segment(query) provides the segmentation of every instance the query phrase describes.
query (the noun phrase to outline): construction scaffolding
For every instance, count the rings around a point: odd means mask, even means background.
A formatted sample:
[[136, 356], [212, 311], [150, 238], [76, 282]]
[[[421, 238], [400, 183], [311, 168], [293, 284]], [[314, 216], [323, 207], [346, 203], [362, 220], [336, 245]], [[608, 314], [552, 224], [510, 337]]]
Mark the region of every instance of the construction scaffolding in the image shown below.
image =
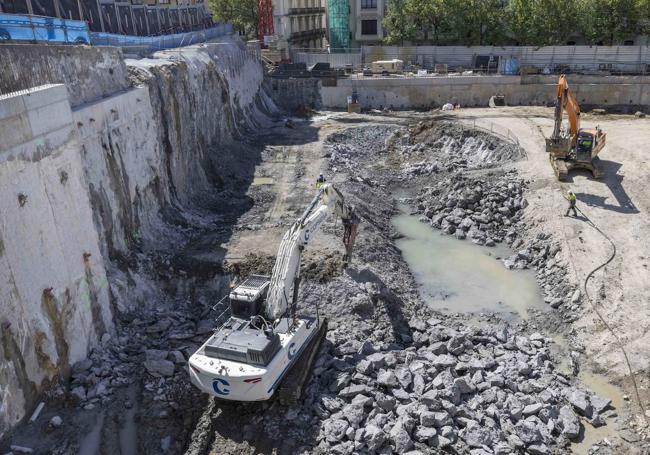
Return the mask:
[[273, 13], [273, 7], [272, 0], [258, 0], [258, 27], [257, 32], [260, 43], [264, 45], [268, 44], [265, 40], [265, 36], [269, 37], [274, 34]]
[[350, 14], [349, 4], [349, 0], [328, 0], [328, 11], [329, 41], [331, 49], [348, 49], [350, 45], [349, 18]]

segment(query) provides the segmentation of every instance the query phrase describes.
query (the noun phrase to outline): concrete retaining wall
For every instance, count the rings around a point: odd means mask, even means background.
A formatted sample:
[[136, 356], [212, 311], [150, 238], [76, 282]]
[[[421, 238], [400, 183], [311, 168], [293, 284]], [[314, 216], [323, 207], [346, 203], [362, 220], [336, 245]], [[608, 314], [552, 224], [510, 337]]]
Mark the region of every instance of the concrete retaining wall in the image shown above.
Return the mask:
[[294, 111], [301, 107], [306, 107], [319, 110], [322, 106], [321, 89], [322, 84], [320, 79], [314, 78], [306, 78], [304, 79], [268, 79], [265, 84], [266, 91], [273, 100], [276, 105], [290, 112]]
[[27, 91], [0, 99], [0, 192], [0, 287], [0, 410], [0, 434], [20, 420], [35, 403], [38, 395], [56, 375], [65, 374], [71, 364], [86, 357], [88, 349], [112, 326], [107, 280], [87, 190], [87, 184], [79, 153], [81, 149], [64, 85], [56, 85]]
[[129, 87], [126, 68], [119, 48], [105, 47], [10, 44], [0, 44], [0, 95], [47, 84], [65, 84], [69, 94], [69, 100], [73, 107], [108, 96]]
[[[388, 107], [394, 109], [431, 108], [440, 106], [448, 102], [459, 103], [463, 106], [487, 106], [489, 98], [494, 95], [505, 95], [507, 105], [553, 105], [555, 98], [555, 86], [557, 77], [483, 76], [460, 76], [454, 77], [340, 79], [336, 87], [323, 87], [321, 91], [324, 106], [328, 108], [346, 108], [347, 98], [355, 88], [358, 92], [362, 106], [370, 108]], [[584, 107], [595, 106], [609, 107], [625, 110], [634, 110], [644, 106], [650, 106], [650, 77], [613, 77], [576, 76], [569, 79], [571, 86], [579, 101]]]

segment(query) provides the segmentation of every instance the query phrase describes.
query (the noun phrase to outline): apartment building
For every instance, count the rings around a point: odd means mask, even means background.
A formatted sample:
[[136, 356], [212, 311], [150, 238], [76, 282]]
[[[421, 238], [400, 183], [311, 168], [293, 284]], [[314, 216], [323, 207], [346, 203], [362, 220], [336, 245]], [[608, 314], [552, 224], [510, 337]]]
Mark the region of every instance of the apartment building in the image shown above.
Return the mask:
[[385, 36], [383, 21], [385, 15], [387, 0], [328, 0], [328, 35], [330, 43], [333, 49], [344, 48], [354, 48], [364, 45], [380, 44]]
[[351, 7], [350, 24], [352, 36], [353, 47], [357, 47], [363, 45], [378, 44], [383, 40], [385, 33], [383, 26], [383, 21], [386, 9], [387, 0], [351, 0]]
[[83, 20], [87, 22], [91, 31], [131, 35], [147, 36], [183, 32], [201, 29], [213, 24], [211, 17], [204, 0], [61, 0], [0, 0], [0, 12], [19, 14], [30, 14], [76, 20]]
[[325, 3], [326, 0], [273, 0], [274, 31], [276, 36], [283, 40], [286, 40], [291, 48], [297, 49], [304, 48], [321, 48], [326, 46]]

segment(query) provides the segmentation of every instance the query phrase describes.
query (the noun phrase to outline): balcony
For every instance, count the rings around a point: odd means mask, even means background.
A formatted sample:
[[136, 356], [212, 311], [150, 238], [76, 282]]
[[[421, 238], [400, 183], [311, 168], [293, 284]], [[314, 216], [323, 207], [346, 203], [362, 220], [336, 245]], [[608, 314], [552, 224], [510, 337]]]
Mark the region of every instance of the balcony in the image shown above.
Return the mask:
[[294, 15], [315, 14], [324, 14], [326, 11], [325, 7], [306, 7], [304, 8], [290, 8], [289, 11], [289, 15]]
[[326, 28], [316, 28], [318, 29], [305, 30], [307, 31], [293, 32], [291, 33], [289, 39], [291, 41], [296, 41], [310, 39], [320, 38], [326, 35]]

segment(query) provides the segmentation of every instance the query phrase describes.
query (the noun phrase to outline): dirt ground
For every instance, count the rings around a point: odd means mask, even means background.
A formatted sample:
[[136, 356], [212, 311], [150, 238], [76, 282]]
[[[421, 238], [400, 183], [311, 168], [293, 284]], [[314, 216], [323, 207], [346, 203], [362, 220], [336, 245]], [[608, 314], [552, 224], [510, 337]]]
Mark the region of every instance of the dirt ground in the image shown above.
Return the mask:
[[[583, 126], [600, 125], [608, 134], [601, 161], [606, 177], [597, 181], [585, 172], [572, 172], [569, 182], [557, 183], [544, 148], [544, 137], [552, 131], [552, 108], [503, 108], [498, 109], [466, 109], [450, 114], [461, 120], [516, 137], [528, 157], [515, 165], [521, 176], [530, 182], [527, 197], [530, 205], [526, 211], [527, 224], [534, 230], [554, 233], [556, 238], [562, 240], [564, 253], [570, 266], [566, 273], [571, 282], [580, 287], [587, 274], [610, 256], [611, 246], [604, 237], [584, 220], [564, 217], [567, 204], [563, 196], [569, 188], [577, 194], [579, 207], [590, 220], [613, 240], [618, 251], [614, 261], [592, 279], [589, 289], [599, 312], [624, 343], [644, 405], [650, 406], [650, 383], [647, 372], [650, 368], [650, 314], [647, 307], [650, 283], [647, 270], [650, 246], [641, 239], [647, 229], [650, 203], [647, 197], [649, 170], [645, 150], [650, 138], [650, 121], [629, 116], [583, 116]], [[315, 180], [319, 172], [327, 170], [326, 158], [323, 154], [322, 141], [332, 133], [368, 123], [405, 124], [419, 118], [427, 119], [432, 114], [400, 113], [385, 117], [326, 113], [313, 119], [309, 126], [302, 125], [290, 133], [297, 145], [271, 145], [264, 151], [267, 155], [255, 172], [261, 184], [250, 191], [267, 192], [274, 203], [253, 226], [247, 226], [246, 215], [240, 222], [240, 227], [224, 247], [229, 253], [227, 260], [236, 261], [249, 253], [273, 256], [289, 222], [296, 218], [312, 197]], [[607, 381], [622, 388], [625, 399], [630, 399], [639, 425], [643, 424], [641, 410], [635, 406], [635, 389], [622, 353], [615, 339], [592, 308], [586, 304], [586, 312], [566, 330], [584, 351], [591, 370], [604, 376]], [[340, 249], [339, 240], [330, 235], [321, 235], [312, 248], [316, 251]], [[347, 180], [345, 173], [327, 176], [335, 184]]]
[[[576, 283], [582, 283], [588, 273], [608, 258], [613, 248], [605, 238], [583, 220], [563, 216], [567, 205], [563, 195], [570, 190], [576, 194], [579, 208], [590, 220], [613, 240], [617, 249], [615, 260], [602, 271], [598, 272], [590, 283], [590, 294], [596, 297], [595, 304], [605, 320], [623, 341], [646, 402], [650, 401], [647, 372], [650, 366], [650, 313], [648, 313], [650, 244], [645, 240], [650, 220], [650, 201], [648, 197], [650, 168], [646, 151], [650, 136], [650, 121], [632, 116], [609, 115], [605, 116], [583, 115], [582, 124], [586, 127], [600, 126], [607, 134], [607, 145], [600, 155], [600, 162], [605, 174], [603, 179], [595, 180], [588, 172], [578, 171], [571, 174], [568, 182], [557, 182], [544, 149], [544, 137], [551, 134], [553, 125], [551, 108], [504, 108], [499, 110], [481, 109], [468, 109], [456, 114], [461, 119], [473, 119], [487, 127], [492, 124], [507, 128], [514, 133], [527, 152], [528, 159], [517, 164], [522, 176], [530, 179], [529, 198], [531, 205], [527, 213], [532, 224], [537, 224], [540, 230], [557, 233], [564, 240], [571, 269], [566, 272]], [[630, 374], [616, 341], [594, 311], [588, 311], [573, 325], [586, 347], [587, 356], [597, 369], [616, 381]], [[625, 387], [630, 395], [633, 391]]]
[[[591, 294], [597, 296], [598, 310], [621, 338], [630, 355], [631, 364], [636, 372], [650, 370], [650, 314], [647, 309], [650, 292], [650, 243], [643, 240], [650, 224], [650, 158], [646, 155], [650, 138], [650, 120], [620, 115], [597, 116], [583, 115], [583, 126], [599, 125], [607, 134], [607, 144], [601, 155], [600, 163], [605, 172], [604, 179], [596, 180], [586, 171], [572, 172], [567, 183], [556, 180], [544, 149], [544, 138], [553, 131], [552, 108], [509, 107], [497, 109], [466, 109], [453, 113], [458, 119], [503, 132], [506, 128], [515, 135], [527, 154], [527, 159], [515, 164], [522, 176], [531, 181], [527, 196], [531, 205], [527, 212], [530, 222], [541, 230], [558, 234], [566, 242], [569, 261], [573, 268], [566, 273], [577, 284], [581, 284], [588, 273], [610, 256], [611, 246], [601, 234], [581, 220], [563, 216], [567, 205], [563, 195], [571, 189], [577, 196], [579, 209], [597, 226], [613, 239], [617, 249], [616, 259], [590, 282]], [[265, 162], [258, 170], [263, 176], [272, 176], [275, 184], [269, 187], [276, 195], [273, 205], [264, 218], [264, 228], [256, 231], [239, 231], [225, 247], [230, 251], [261, 251], [273, 255], [285, 228], [276, 224], [283, 219], [295, 217], [313, 195], [313, 183], [319, 172], [326, 169], [320, 143], [326, 136], [350, 126], [339, 114], [329, 114], [315, 120], [314, 125], [318, 130], [318, 141], [292, 147], [282, 146], [273, 153], [281, 158]], [[589, 311], [573, 325], [585, 344], [588, 357], [598, 369], [616, 381], [628, 376], [629, 372], [615, 340], [594, 312]], [[644, 374], [639, 379], [646, 393], [650, 383]], [[406, 121], [407, 114], [399, 113], [392, 121]], [[334, 182], [345, 180], [345, 175], [332, 176]], [[379, 119], [375, 117], [367, 119], [375, 123]]]
[[[353, 115], [326, 111], [289, 129], [281, 121], [267, 131], [257, 132], [248, 153], [233, 151], [226, 170], [244, 164], [247, 174], [203, 201], [206, 221], [191, 230], [193, 236], [179, 251], [165, 252], [172, 265], [183, 272], [180, 278], [161, 277], [169, 288], [160, 291], [183, 301], [159, 314], [198, 328], [210, 323], [209, 308], [231, 276], [270, 272], [281, 238], [315, 195], [315, 181], [321, 171], [355, 203], [365, 221], [361, 226], [356, 253], [349, 271], [342, 268], [341, 222], [327, 224], [304, 253], [305, 306], [322, 299], [331, 321], [325, 357], [330, 359], [356, 353], [361, 342], [369, 340], [379, 346], [402, 342], [409, 329], [408, 321], [423, 306], [414, 279], [394, 242], [397, 237], [390, 220], [396, 209], [387, 174], [403, 175], [399, 157], [378, 154], [370, 147], [358, 168], [332, 170], [331, 149], [324, 145], [336, 133], [359, 127], [371, 126], [397, 128], [441, 116], [440, 112], [400, 112], [382, 115]], [[544, 148], [544, 138], [552, 129], [552, 108], [507, 108], [491, 109], [463, 109], [444, 116], [518, 140], [527, 158], [506, 165], [527, 182], [525, 220], [529, 236], [549, 232], [561, 245], [567, 277], [573, 288], [580, 288], [587, 274], [610, 257], [612, 246], [589, 221], [612, 239], [617, 253], [613, 261], [590, 281], [589, 289], [598, 313], [585, 301], [579, 319], [567, 325], [550, 307], [512, 329], [525, 335], [539, 330], [562, 346], [556, 356], [569, 358], [569, 351], [578, 351], [583, 365], [581, 376], [571, 379], [613, 399], [622, 416], [585, 439], [582, 445], [572, 444], [552, 453], [647, 453], [638, 445], [601, 446], [602, 451], [590, 452], [592, 443], [616, 436], [620, 428], [632, 436], [624, 440], [636, 444], [645, 431], [643, 413], [636, 401], [635, 382], [645, 407], [650, 408], [650, 314], [648, 310], [650, 245], [642, 240], [648, 228], [650, 201], [647, 196], [650, 183], [644, 145], [650, 141], [650, 120], [627, 116], [583, 116], [583, 126], [600, 125], [609, 135], [600, 161], [606, 175], [600, 181], [583, 172], [571, 173], [569, 182], [557, 183]], [[272, 400], [267, 403], [221, 403], [194, 390], [183, 371], [172, 380], [156, 382], [141, 372], [141, 384], [121, 391], [116, 401], [101, 403], [109, 409], [102, 433], [101, 453], [117, 453], [123, 427], [137, 427], [137, 453], [159, 453], [164, 446], [166, 453], [206, 454], [315, 453], [322, 418], [313, 414], [318, 401], [287, 409]], [[63, 437], [45, 427], [41, 432], [54, 442], [40, 445], [60, 448], [36, 453], [72, 453], [78, 439], [93, 429], [92, 418], [105, 411], [50, 408], [50, 412], [75, 422]], [[564, 218], [567, 203], [562, 195], [570, 189], [577, 194], [578, 207], [587, 218]], [[377, 298], [373, 284], [382, 289], [383, 307], [376, 305], [371, 315], [364, 314], [367, 305], [350, 310], [369, 295]], [[154, 349], [169, 349], [167, 335], [146, 336], [144, 325], [136, 335]], [[207, 335], [190, 332], [189, 341], [178, 340], [178, 348], [191, 352]], [[624, 344], [636, 380], [632, 381], [621, 349], [603, 319]], [[476, 316], [449, 317], [448, 325], [472, 325]], [[136, 404], [128, 419], [136, 422], [124, 425], [124, 400]], [[142, 264], [158, 271], [158, 251]], [[429, 175], [421, 174], [412, 185], [428, 186]], [[29, 426], [25, 428], [17, 442], [33, 440]], [[318, 380], [313, 380], [312, 395], [318, 397]], [[605, 381], [595, 383], [590, 373], [598, 373]], [[137, 388], [152, 389], [129, 397]], [[566, 359], [554, 358], [558, 365]]]

